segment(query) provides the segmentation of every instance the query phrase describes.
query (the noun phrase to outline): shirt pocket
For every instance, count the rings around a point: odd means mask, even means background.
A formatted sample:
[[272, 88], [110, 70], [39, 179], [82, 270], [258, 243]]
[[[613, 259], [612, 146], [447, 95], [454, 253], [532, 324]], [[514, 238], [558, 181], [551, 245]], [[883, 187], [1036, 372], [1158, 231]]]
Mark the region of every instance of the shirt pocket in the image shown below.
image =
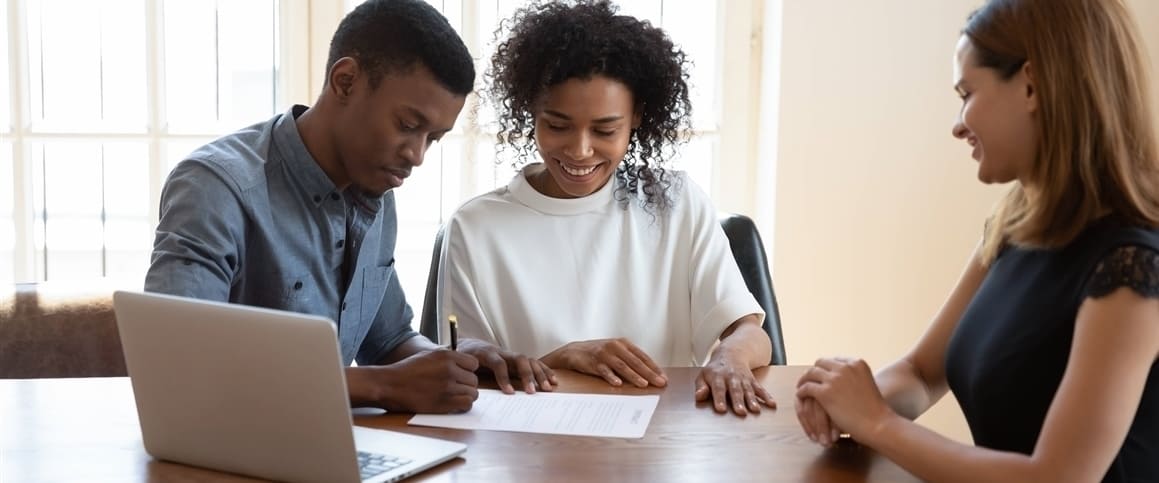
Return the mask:
[[372, 320], [378, 312], [383, 300], [390, 279], [395, 276], [394, 260], [387, 265], [363, 268], [363, 283], [361, 299], [361, 320]]

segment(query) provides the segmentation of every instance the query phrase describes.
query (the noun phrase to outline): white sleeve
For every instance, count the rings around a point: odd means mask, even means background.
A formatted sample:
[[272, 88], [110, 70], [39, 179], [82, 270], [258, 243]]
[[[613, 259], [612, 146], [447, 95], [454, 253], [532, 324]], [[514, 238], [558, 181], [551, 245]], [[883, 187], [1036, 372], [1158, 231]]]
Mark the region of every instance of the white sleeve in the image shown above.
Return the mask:
[[706, 362], [710, 351], [724, 330], [733, 323], [746, 315], [757, 314], [762, 324], [765, 314], [745, 284], [713, 206], [707, 195], [684, 175], [677, 180], [686, 184], [682, 192], [688, 199], [676, 201], [679, 206], [682, 202], [688, 211], [685, 215], [690, 222], [688, 236], [692, 237], [688, 265], [689, 286], [691, 290], [691, 317], [693, 340], [693, 355], [700, 365]]
[[458, 320], [459, 336], [482, 340], [493, 344], [500, 345], [484, 312], [476, 290], [469, 250], [471, 244], [462, 226], [462, 222], [457, 214], [449, 220], [444, 229], [442, 249], [439, 266], [437, 297], [439, 337], [441, 341], [449, 341], [449, 331], [448, 316], [454, 314]]

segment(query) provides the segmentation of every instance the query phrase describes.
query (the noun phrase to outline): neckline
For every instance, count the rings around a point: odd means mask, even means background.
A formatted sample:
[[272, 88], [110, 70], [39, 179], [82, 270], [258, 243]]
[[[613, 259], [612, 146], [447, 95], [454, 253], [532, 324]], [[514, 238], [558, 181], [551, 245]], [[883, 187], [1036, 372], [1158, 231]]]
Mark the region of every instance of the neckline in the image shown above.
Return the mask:
[[574, 215], [596, 211], [605, 207], [613, 202], [615, 186], [617, 182], [614, 175], [604, 186], [590, 195], [578, 198], [554, 198], [541, 193], [532, 186], [527, 177], [536, 173], [540, 170], [544, 169], [542, 163], [533, 163], [524, 167], [516, 174], [508, 185], [509, 192], [521, 203], [543, 213], [555, 215]]

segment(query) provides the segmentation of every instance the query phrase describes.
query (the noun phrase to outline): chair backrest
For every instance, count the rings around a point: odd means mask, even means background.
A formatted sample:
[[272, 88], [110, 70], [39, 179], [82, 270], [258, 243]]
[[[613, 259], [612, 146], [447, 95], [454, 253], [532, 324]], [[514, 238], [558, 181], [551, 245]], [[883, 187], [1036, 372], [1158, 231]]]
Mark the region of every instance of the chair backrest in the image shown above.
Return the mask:
[[770, 339], [772, 347], [771, 365], [786, 365], [785, 349], [778, 306], [775, 295], [762, 240], [754, 222], [746, 216], [738, 214], [720, 214], [719, 220], [728, 240], [733, 254], [747, 287], [766, 314], [763, 327]]
[[[769, 364], [776, 365], [787, 364], [778, 308], [768, 267], [767, 259], [759, 232], [751, 219], [743, 215], [735, 214], [722, 214], [719, 221], [729, 241], [730, 246], [746, 285], [766, 314], [763, 327], [770, 339], [772, 346], [772, 356]], [[420, 324], [420, 334], [439, 344], [436, 303], [438, 270], [443, 240], [443, 228], [440, 228], [436, 235]]]
[[440, 343], [439, 339], [436, 307], [440, 257], [441, 257], [444, 233], [444, 226], [440, 226], [436, 234], [429, 272], [420, 322], [420, 333], [435, 343]]
[[112, 305], [112, 288], [101, 283], [67, 284], [42, 282], [38, 283], [16, 284], [0, 293], [0, 379], [15, 378], [104, 377], [127, 375]]

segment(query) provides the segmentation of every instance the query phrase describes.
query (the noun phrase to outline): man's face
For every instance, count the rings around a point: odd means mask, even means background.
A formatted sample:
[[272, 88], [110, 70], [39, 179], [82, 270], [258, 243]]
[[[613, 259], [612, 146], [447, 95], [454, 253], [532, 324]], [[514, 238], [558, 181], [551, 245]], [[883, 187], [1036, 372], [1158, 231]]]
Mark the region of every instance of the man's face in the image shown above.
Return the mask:
[[334, 181], [341, 186], [345, 180], [365, 194], [377, 197], [389, 190], [401, 186], [413, 168], [421, 165], [428, 148], [451, 130], [464, 104], [465, 97], [451, 92], [442, 86], [425, 66], [417, 64], [404, 71], [387, 73], [376, 88], [371, 88], [368, 75], [358, 75], [349, 86], [350, 91], [333, 126], [339, 170], [345, 179]]

